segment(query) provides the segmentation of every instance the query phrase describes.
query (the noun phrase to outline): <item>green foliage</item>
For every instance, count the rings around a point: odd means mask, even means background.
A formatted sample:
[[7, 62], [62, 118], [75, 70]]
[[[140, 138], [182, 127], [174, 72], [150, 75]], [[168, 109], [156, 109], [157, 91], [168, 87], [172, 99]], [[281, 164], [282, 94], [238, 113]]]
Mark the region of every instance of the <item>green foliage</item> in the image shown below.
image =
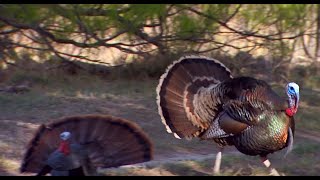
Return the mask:
[[[163, 4], [117, 4], [105, 5], [85, 4], [74, 5], [70, 4], [60, 5], [61, 4], [51, 5], [21, 4], [19, 5], [4, 5], [1, 9], [0, 15], [6, 16], [17, 19], [21, 22], [33, 23], [44, 20], [47, 26], [50, 22], [59, 24], [63, 30], [67, 31], [75, 27], [79, 18], [94, 31], [97, 30], [101, 31], [111, 27], [111, 25], [118, 25], [118, 29], [124, 26], [123, 22], [119, 21], [119, 16], [130, 22], [133, 28], [138, 28], [143, 24], [149, 21], [153, 22], [159, 18], [165, 18], [170, 6], [173, 5]], [[174, 5], [171, 9], [182, 10], [174, 18], [174, 22], [177, 23], [175, 31], [184, 36], [185, 35], [201, 33], [198, 29], [206, 28], [213, 31], [218, 24], [209, 18], [196, 16], [186, 10], [189, 7], [197, 9], [201, 12], [208, 15], [214, 19], [222, 21], [228, 18], [234, 12], [236, 8], [240, 7], [241, 16], [249, 22], [253, 22], [257, 24], [271, 25], [275, 22], [280, 25], [282, 30], [294, 30], [303, 27], [308, 10], [312, 7], [312, 5], [300, 4], [278, 4], [242, 5], [220, 4], [205, 4], [201, 5]], [[89, 18], [85, 12], [91, 11], [91, 12], [103, 10], [106, 14], [101, 14], [97, 16], [91, 15]], [[165, 19], [165, 21], [171, 21], [171, 19]]]
[[177, 33], [179, 35], [183, 37], [183, 38], [187, 38], [192, 36], [197, 35], [197, 33], [199, 30], [199, 20], [194, 17], [185, 15], [183, 16], [177, 16], [175, 20], [176, 28], [178, 30]]
[[281, 26], [282, 30], [295, 30], [296, 28], [300, 29], [300, 27], [303, 27], [306, 22], [305, 19], [307, 5], [303, 4], [287, 4], [283, 5], [273, 5], [272, 7], [274, 10], [274, 12], [278, 12], [275, 17], [276, 20], [277, 18], [280, 22], [279, 23], [282, 27]]
[[47, 15], [48, 12], [49, 14], [50, 10], [41, 5], [31, 4], [4, 4], [6, 5], [2, 5], [2, 7], [0, 9], [1, 10], [0, 15], [17, 20], [18, 22], [25, 23], [36, 24], [42, 22], [45, 18], [49, 17]]
[[229, 17], [236, 7], [240, 6], [239, 5], [223, 4], [204, 4], [199, 7], [201, 8], [203, 12], [216, 19], [222, 20], [222, 21]]
[[277, 24], [282, 31], [288, 32], [294, 30], [294, 31], [298, 30], [302, 30], [306, 22], [305, 20], [307, 12], [311, 5], [301, 4], [262, 4], [258, 5], [250, 4], [251, 5], [246, 5], [241, 9], [241, 13], [246, 20], [251, 23], [251, 27], [255, 28], [258, 25], [268, 25]]
[[124, 17], [133, 21], [133, 22], [137, 22], [135, 24], [140, 22], [141, 23], [145, 22], [148, 19], [156, 18], [160, 17], [164, 15], [166, 11], [166, 6], [168, 5], [162, 4], [130, 4], [128, 9], [129, 9], [127, 13], [126, 13]]
[[[210, 51], [215, 48], [225, 52], [248, 50], [245, 45], [253, 46], [254, 51], [259, 53], [268, 50], [275, 56], [280, 56], [282, 61], [291, 56], [294, 51], [300, 48], [301, 42], [295, 41], [297, 38], [277, 40], [269, 40], [269, 36], [274, 39], [293, 36], [299, 33], [309, 33], [311, 24], [316, 20], [316, 5], [307, 4], [190, 4], [6, 4], [0, 6], [0, 16], [21, 24], [26, 29], [31, 28], [33, 34], [27, 37], [41, 47], [47, 46], [36, 40], [41, 40], [45, 37], [56, 47], [66, 44], [71, 44], [86, 49], [77, 55], [78, 51], [73, 51], [69, 57], [83, 55], [82, 61], [86, 58], [93, 59], [90, 54], [85, 54], [93, 48], [114, 48], [126, 53], [136, 54], [140, 57], [158, 53], [157, 51], [172, 53], [180, 51], [184, 53]], [[14, 30], [5, 21], [0, 21], [0, 26], [5, 30], [9, 27]], [[69, 56], [62, 53], [70, 49], [62, 48], [61, 56]], [[49, 33], [45, 33], [37, 28], [39, 26]], [[314, 37], [310, 36], [310, 42], [314, 42]], [[318, 79], [314, 79], [312, 83], [317, 83]], [[9, 40], [15, 41], [14, 36]], [[15, 34], [22, 36], [19, 32]], [[120, 36], [118, 32], [123, 32]], [[15, 47], [10, 46], [13, 50]]]

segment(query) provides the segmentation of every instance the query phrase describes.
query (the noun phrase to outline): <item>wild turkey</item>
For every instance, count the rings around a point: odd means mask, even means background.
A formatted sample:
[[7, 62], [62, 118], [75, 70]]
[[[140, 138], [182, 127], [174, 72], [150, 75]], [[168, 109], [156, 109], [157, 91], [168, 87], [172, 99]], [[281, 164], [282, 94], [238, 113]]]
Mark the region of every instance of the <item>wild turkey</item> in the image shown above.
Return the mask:
[[223, 64], [217, 60], [201, 56], [186, 56], [174, 62], [167, 69], [165, 73], [161, 76], [157, 89], [157, 102], [159, 113], [163, 123], [169, 133], [173, 133], [176, 138], [189, 138], [197, 137], [203, 140], [212, 140], [218, 144], [221, 149], [217, 155], [214, 170], [215, 175], [219, 173], [221, 160], [221, 155], [223, 147], [229, 145], [233, 145], [242, 153], [253, 156], [259, 155], [267, 167], [271, 170], [273, 174], [277, 174], [276, 170], [270, 167], [271, 163], [267, 158], [267, 155], [274, 152], [289, 146], [289, 151], [292, 147], [293, 139], [293, 135], [295, 127], [293, 116], [297, 111], [299, 100], [299, 86], [292, 82], [287, 84], [286, 89], [288, 100], [283, 99], [276, 94], [266, 82], [249, 77], [239, 77], [233, 78], [229, 69]]
[[49, 173], [54, 176], [70, 176], [97, 175], [97, 168], [106, 168], [139, 163], [151, 160], [153, 157], [153, 145], [149, 138], [138, 125], [130, 121], [120, 118], [104, 115], [86, 115], [82, 116], [77, 116], [61, 118], [47, 125], [41, 125], [33, 138], [29, 143], [20, 168], [21, 173], [27, 172], [34, 173], [38, 175], [45, 175]]

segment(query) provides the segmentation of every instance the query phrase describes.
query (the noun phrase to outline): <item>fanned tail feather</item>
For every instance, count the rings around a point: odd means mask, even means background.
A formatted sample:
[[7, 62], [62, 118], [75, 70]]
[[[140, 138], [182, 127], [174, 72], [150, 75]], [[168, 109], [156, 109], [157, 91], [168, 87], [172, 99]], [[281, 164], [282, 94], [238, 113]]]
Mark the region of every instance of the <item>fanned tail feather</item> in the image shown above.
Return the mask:
[[164, 125], [166, 126], [167, 132], [174, 133], [175, 137], [180, 138], [186, 137], [188, 138], [197, 136], [210, 125], [210, 123], [200, 118], [196, 113], [193, 106], [195, 95], [202, 88], [213, 87], [223, 81], [232, 78], [230, 70], [217, 60], [202, 56], [185, 56], [174, 62], [168, 67], [165, 73], [161, 77], [157, 89], [157, 98], [158, 110]]
[[114, 167], [148, 161], [153, 158], [153, 144], [145, 132], [136, 124], [128, 120], [120, 118], [104, 115], [86, 115], [82, 116], [78, 116], [68, 117], [57, 120], [50, 124], [40, 126], [33, 139], [29, 143], [20, 168], [20, 172], [28, 172], [37, 173], [44, 166], [49, 155], [59, 146], [61, 132], [68, 131], [72, 133], [71, 140], [70, 138], [71, 143], [81, 144], [86, 146], [89, 160], [92, 166], [97, 167]]

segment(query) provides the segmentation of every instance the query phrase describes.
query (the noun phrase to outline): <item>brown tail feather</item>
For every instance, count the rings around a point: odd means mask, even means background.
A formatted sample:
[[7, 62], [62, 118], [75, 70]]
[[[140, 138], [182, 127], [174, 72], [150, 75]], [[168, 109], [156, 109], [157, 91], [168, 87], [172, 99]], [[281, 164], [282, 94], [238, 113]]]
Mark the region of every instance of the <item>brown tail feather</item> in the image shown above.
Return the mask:
[[179, 138], [196, 136], [209, 126], [211, 122], [207, 122], [198, 117], [194, 112], [193, 101], [194, 96], [201, 87], [208, 87], [212, 85], [218, 84], [223, 81], [232, 78], [230, 70], [218, 61], [207, 57], [199, 56], [187, 56], [181, 58], [169, 66], [166, 71], [161, 77], [157, 89], [157, 101], [159, 113], [163, 123], [166, 127], [169, 133], [174, 133], [175, 137]]
[[60, 138], [60, 133], [64, 131], [68, 131], [72, 133], [71, 139], [71, 143], [90, 144], [87, 146], [89, 160], [93, 166], [110, 167], [144, 162], [153, 159], [153, 146], [151, 141], [149, 138], [138, 125], [130, 121], [116, 117], [101, 115], [86, 115], [84, 116], [78, 116], [68, 117], [57, 120], [46, 126], [42, 125], [38, 130], [28, 146], [21, 165], [20, 170], [22, 172], [30, 172], [37, 173], [44, 165], [49, 155], [59, 146]]

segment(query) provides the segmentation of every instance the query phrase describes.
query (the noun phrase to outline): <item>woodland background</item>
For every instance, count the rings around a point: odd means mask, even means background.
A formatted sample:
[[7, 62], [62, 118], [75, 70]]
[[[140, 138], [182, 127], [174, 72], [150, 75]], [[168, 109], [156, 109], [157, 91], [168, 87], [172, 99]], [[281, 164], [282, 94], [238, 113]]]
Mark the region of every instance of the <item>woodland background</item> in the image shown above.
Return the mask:
[[[192, 54], [209, 56], [218, 59], [231, 69], [233, 76], [246, 75], [265, 80], [280, 94], [284, 96], [284, 87], [287, 82], [293, 81], [299, 84], [301, 89], [301, 102], [296, 119], [296, 139], [293, 152], [284, 159], [282, 151], [269, 156], [277, 169], [286, 175], [319, 175], [320, 169], [319, 149], [320, 125], [318, 115], [320, 111], [320, 4], [157, 4], [0, 4], [0, 175], [19, 175], [18, 168], [27, 143], [38, 126], [53, 119], [71, 115], [101, 113], [127, 118], [136, 122], [150, 135], [155, 144], [155, 160], [143, 166], [132, 166], [107, 170], [101, 174], [110, 175], [211, 175], [216, 145], [209, 142], [178, 140], [166, 132], [157, 113], [155, 89], [160, 76], [171, 62], [184, 55]], [[265, 175], [268, 173], [256, 157], [244, 156], [231, 147], [222, 157], [222, 175]]]

